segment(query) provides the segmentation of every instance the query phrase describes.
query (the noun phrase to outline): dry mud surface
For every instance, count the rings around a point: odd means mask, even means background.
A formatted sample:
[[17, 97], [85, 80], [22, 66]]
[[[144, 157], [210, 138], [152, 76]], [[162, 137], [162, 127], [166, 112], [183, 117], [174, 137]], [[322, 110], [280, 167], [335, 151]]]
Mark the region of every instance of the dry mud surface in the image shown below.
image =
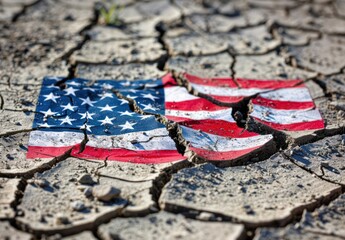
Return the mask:
[[[212, 0], [84, 0], [0, 0], [0, 239], [256, 239], [345, 239], [345, 133], [345, 0], [234, 0], [230, 1]], [[99, 99], [111, 98], [127, 108], [121, 114], [149, 120], [161, 128], [160, 134], [144, 133], [140, 138], [129, 138], [128, 142], [110, 136], [107, 142], [97, 142], [103, 146], [121, 146], [129, 150], [142, 145], [159, 146], [165, 142], [174, 149], [174, 161], [166, 160], [167, 156], [156, 154], [160, 162], [143, 162], [140, 158], [128, 160], [126, 155], [115, 158], [111, 154], [95, 159], [88, 151], [97, 138], [89, 130], [88, 120], [98, 121], [100, 126], [117, 121], [116, 118], [93, 119], [93, 113], [78, 113], [86, 119], [84, 128], [72, 129], [69, 139], [54, 140], [56, 146], [73, 144], [62, 152], [29, 156], [29, 139], [35, 138], [39, 142], [43, 127], [32, 123], [38, 118], [48, 119], [56, 114], [51, 111], [39, 112], [42, 87], [63, 92], [73, 100], [77, 84], [73, 79], [86, 82], [81, 91], [93, 91], [92, 86], [102, 85], [106, 90], [99, 95]], [[158, 93], [171, 86], [173, 103], [181, 96], [191, 100], [198, 99], [209, 107], [198, 110], [195, 118], [185, 115], [189, 121], [181, 120], [159, 108], [153, 92], [145, 92], [149, 85]], [[189, 130], [203, 121], [200, 115], [213, 119], [228, 121], [234, 130], [220, 128]], [[280, 98], [298, 100], [312, 107], [283, 118], [286, 103], [279, 103]], [[253, 140], [246, 142], [252, 149], [231, 156], [224, 154], [230, 149], [244, 147], [232, 136], [250, 136]], [[272, 119], [288, 119], [295, 124], [298, 117], [303, 118], [304, 128], [282, 127], [273, 124]], [[99, 9], [115, 7], [116, 25], [107, 24]], [[268, 79], [291, 89], [288, 96], [283, 94], [284, 90], [266, 85]], [[60, 116], [58, 130], [76, 119]], [[111, 85], [106, 80], [121, 80], [124, 87], [120, 90]], [[146, 78], [153, 82], [135, 88], [137, 82]], [[206, 113], [208, 108], [221, 109], [221, 115]], [[57, 95], [44, 95], [46, 101], [56, 102]], [[93, 106], [96, 102], [84, 97], [83, 105]], [[135, 124], [127, 121], [121, 128], [130, 130]], [[105, 112], [117, 107], [95, 105]], [[202, 84], [219, 87], [217, 91], [205, 88]], [[163, 86], [155, 85], [154, 79], [163, 79]], [[239, 95], [225, 98], [225, 94], [232, 91]], [[322, 126], [317, 127], [314, 119], [322, 120]], [[268, 99], [267, 111], [260, 107]], [[64, 110], [74, 110], [73, 106], [66, 104]], [[57, 83], [47, 86], [42, 80], [49, 81]], [[255, 82], [254, 87], [248, 88], [250, 81]], [[280, 108], [277, 112], [272, 111], [273, 106]], [[310, 126], [305, 123], [313, 120]]]

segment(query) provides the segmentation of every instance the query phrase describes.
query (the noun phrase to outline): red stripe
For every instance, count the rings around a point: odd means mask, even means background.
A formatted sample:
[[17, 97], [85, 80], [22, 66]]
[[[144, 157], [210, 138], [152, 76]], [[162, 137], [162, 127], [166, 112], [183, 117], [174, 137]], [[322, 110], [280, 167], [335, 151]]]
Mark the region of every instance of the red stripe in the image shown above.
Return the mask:
[[280, 124], [266, 121], [253, 117], [257, 121], [262, 123], [272, 128], [277, 130], [288, 131], [300, 131], [315, 130], [319, 130], [324, 129], [324, 121], [322, 120], [317, 120], [308, 122], [304, 122], [288, 124]]
[[184, 76], [189, 82], [202, 85], [209, 86], [225, 87], [230, 88], [237, 88], [237, 86], [235, 82], [234, 82], [232, 78], [203, 78], [191, 75], [187, 73], [185, 73]]
[[209, 101], [205, 99], [201, 98], [197, 98], [197, 99], [183, 101], [181, 102], [165, 102], [165, 108], [171, 110], [176, 110], [195, 111], [213, 111], [226, 109], [229, 107], [224, 107], [216, 105]]
[[261, 146], [240, 150], [236, 150], [224, 152], [219, 152], [208, 150], [197, 148], [190, 146], [190, 148], [189, 149], [193, 151], [198, 155], [203, 158], [212, 161], [219, 161], [234, 160], [243, 156], [261, 147]]
[[173, 78], [172, 74], [169, 73], [167, 74], [166, 75], [162, 77], [162, 82], [164, 87], [169, 87], [176, 86], [178, 85], [174, 78]]
[[50, 158], [60, 156], [62, 155], [72, 148], [71, 156], [76, 157], [88, 159], [99, 160], [112, 160], [116, 161], [125, 162], [147, 164], [152, 164], [165, 163], [177, 161], [181, 160], [185, 160], [185, 158], [175, 150], [152, 150], [150, 151], [146, 150], [134, 151], [126, 149], [108, 149], [98, 148], [86, 146], [83, 152], [79, 153], [80, 149], [80, 145], [77, 145], [73, 147], [51, 147], [29, 146], [28, 148], [27, 159], [44, 158]]
[[211, 95], [207, 95], [209, 96], [216, 100], [217, 100], [224, 103], [237, 103], [243, 100], [245, 98], [241, 96], [221, 96]]
[[259, 134], [252, 132], [246, 131], [245, 129], [238, 127], [236, 123], [224, 121], [224, 120], [207, 119], [205, 120], [189, 120], [178, 123], [180, 124], [193, 129], [198, 130], [215, 135], [234, 138], [243, 138], [255, 136], [259, 135]]
[[48, 147], [32, 146], [28, 146], [28, 151], [26, 155], [27, 160], [28, 159], [43, 158], [41, 159], [47, 158], [51, 158], [63, 155], [65, 153], [73, 148], [73, 146], [57, 147]]
[[260, 96], [258, 96], [252, 100], [252, 103], [255, 104], [259, 105], [276, 109], [292, 110], [307, 109], [311, 109], [315, 108], [315, 104], [311, 101], [312, 102], [297, 102], [285, 101], [275, 100], [264, 98]]
[[187, 159], [184, 157], [175, 150], [131, 150], [119, 148], [117, 149], [110, 149], [98, 148], [86, 146], [82, 153], [79, 153], [78, 148], [73, 149], [71, 155], [76, 157], [89, 159], [104, 160], [110, 160], [114, 161], [127, 162], [141, 164], [152, 164], [167, 163]]
[[[272, 89], [276, 89], [293, 87], [303, 82], [302, 80], [297, 80], [299, 79], [293, 80], [260, 80], [248, 79], [244, 79], [238, 78], [236, 80], [241, 88], [261, 88], [266, 89], [264, 88]], [[304, 84], [302, 84], [297, 87], [304, 87]]]

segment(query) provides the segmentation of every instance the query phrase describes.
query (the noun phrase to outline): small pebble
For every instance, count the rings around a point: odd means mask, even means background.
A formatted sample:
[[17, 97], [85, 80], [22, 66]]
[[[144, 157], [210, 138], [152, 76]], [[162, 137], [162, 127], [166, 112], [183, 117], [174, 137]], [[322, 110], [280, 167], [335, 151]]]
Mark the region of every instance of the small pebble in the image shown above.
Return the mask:
[[56, 224], [62, 225], [60, 224], [68, 224], [69, 222], [69, 220], [67, 216], [66, 216], [62, 213], [57, 213], [56, 216], [56, 220], [55, 218]]
[[85, 206], [83, 202], [78, 200], [77, 201], [73, 201], [70, 206], [71, 206], [71, 208], [75, 211], [81, 211], [85, 209]]
[[198, 220], [207, 221], [212, 220], [214, 218], [214, 214], [206, 212], [201, 212], [197, 217]]
[[43, 179], [36, 179], [32, 180], [28, 180], [28, 183], [31, 184], [35, 185], [42, 188], [49, 186], [49, 182], [47, 180]]
[[93, 188], [90, 187], [86, 188], [83, 192], [83, 193], [85, 197], [89, 197], [92, 196], [92, 189]]
[[104, 201], [109, 201], [115, 198], [120, 196], [121, 190], [111, 186], [107, 185], [99, 185], [92, 188], [92, 195], [99, 200]]
[[78, 181], [80, 184], [91, 185], [95, 184], [95, 182], [90, 174], [83, 174], [83, 175], [79, 177]]

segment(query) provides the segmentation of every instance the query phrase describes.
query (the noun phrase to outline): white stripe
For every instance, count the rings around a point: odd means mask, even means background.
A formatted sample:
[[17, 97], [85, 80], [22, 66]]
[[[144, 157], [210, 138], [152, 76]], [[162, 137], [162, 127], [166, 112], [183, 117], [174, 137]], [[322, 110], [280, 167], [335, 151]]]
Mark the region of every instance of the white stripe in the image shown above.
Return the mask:
[[42, 131], [36, 130], [38, 131], [33, 131], [30, 133], [29, 144], [27, 145], [32, 146], [53, 147], [61, 147], [72, 146], [81, 143], [81, 142], [84, 138], [84, 134], [81, 132], [60, 132]]
[[122, 148], [132, 150], [177, 150], [174, 141], [169, 137], [168, 132], [165, 128], [160, 128], [149, 131], [137, 132], [114, 136], [90, 136], [87, 146], [110, 149], [118, 148]]
[[230, 108], [228, 109], [213, 111], [191, 111], [171, 110], [167, 109], [166, 108], [165, 113], [166, 116], [170, 116], [181, 117], [196, 120], [211, 119], [224, 120], [230, 122], [235, 122], [231, 115], [232, 109]]
[[165, 96], [165, 102], [179, 102], [198, 99], [200, 98], [191, 94], [183, 87], [177, 86], [173, 86], [175, 87], [168, 87], [164, 88]]
[[[87, 146], [102, 148], [123, 148], [131, 150], [177, 150], [174, 141], [169, 137], [168, 132], [165, 128], [160, 128], [149, 131], [136, 132], [118, 135], [108, 136], [110, 135], [104, 135], [96, 136], [91, 134], [87, 137], [89, 137], [89, 141], [87, 142]], [[30, 135], [29, 146], [56, 147], [72, 146], [80, 143], [84, 138], [84, 133], [68, 132], [59, 132], [37, 131], [33, 131]]]
[[296, 102], [309, 102], [313, 101], [310, 94], [308, 89], [306, 88], [284, 88], [286, 89], [281, 89], [265, 93], [260, 94], [261, 97], [273, 100], [287, 101]]
[[261, 146], [273, 139], [273, 135], [261, 135], [244, 138], [234, 138], [224, 137], [203, 132], [198, 131], [187, 127], [181, 126], [183, 136], [186, 140], [190, 142], [192, 147], [208, 150], [220, 152], [224, 152], [238, 150], [243, 150], [255, 147]]
[[241, 88], [243, 89], [238, 88], [222, 87], [208, 86], [196, 84], [192, 84], [193, 88], [199, 92], [201, 93], [208, 94], [216, 96], [230, 96], [232, 97], [251, 96], [261, 92], [265, 92], [270, 90], [271, 89], [251, 88]]
[[308, 122], [318, 120], [322, 120], [320, 113], [317, 109], [309, 110], [284, 110], [274, 109], [258, 105], [254, 105], [253, 110], [253, 112], [249, 115], [265, 121], [266, 121], [279, 124], [290, 124], [295, 123]]

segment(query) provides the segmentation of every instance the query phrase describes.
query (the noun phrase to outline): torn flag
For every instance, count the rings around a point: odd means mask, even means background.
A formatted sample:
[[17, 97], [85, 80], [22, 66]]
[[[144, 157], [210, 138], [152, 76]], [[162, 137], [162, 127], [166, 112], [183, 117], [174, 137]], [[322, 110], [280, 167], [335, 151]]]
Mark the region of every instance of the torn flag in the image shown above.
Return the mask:
[[[176, 149], [174, 141], [170, 138], [165, 126], [157, 121], [154, 116], [142, 115], [136, 113], [131, 110], [126, 100], [117, 98], [112, 89], [117, 85], [115, 81], [98, 81], [90, 86], [88, 80], [80, 79], [71, 79], [66, 81], [64, 90], [55, 85], [57, 78], [45, 78], [40, 92], [33, 125], [34, 131], [30, 133], [27, 157], [28, 159], [57, 157], [70, 150], [71, 156], [90, 159], [125, 161], [135, 163], [161, 163], [178, 161], [186, 159]], [[80, 144], [87, 139], [86, 145]]]

